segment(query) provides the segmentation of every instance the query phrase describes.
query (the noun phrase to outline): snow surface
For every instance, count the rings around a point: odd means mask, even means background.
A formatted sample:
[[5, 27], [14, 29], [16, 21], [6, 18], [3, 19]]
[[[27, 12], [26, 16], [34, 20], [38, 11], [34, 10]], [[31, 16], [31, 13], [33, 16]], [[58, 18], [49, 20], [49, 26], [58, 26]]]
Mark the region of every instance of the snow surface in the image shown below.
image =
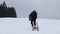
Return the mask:
[[60, 20], [47, 19], [37, 19], [37, 22], [39, 26], [39, 31], [32, 31], [31, 25], [29, 20], [27, 19], [29, 18], [0, 18], [0, 34], [60, 34]]

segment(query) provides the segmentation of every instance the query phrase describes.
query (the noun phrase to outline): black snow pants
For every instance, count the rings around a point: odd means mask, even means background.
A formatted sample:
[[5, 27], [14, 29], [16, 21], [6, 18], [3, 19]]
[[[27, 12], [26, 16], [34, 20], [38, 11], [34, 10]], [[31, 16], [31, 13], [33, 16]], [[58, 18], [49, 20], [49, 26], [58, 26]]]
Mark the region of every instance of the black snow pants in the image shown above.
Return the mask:
[[31, 20], [31, 24], [32, 28], [34, 26], [36, 26], [36, 20]]

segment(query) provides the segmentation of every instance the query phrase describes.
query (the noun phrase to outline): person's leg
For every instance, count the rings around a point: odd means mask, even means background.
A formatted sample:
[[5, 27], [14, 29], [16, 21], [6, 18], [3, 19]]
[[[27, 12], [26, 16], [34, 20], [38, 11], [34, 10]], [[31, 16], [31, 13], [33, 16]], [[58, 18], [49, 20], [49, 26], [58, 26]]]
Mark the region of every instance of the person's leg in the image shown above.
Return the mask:
[[33, 28], [33, 21], [31, 19], [31, 25]]
[[37, 21], [33, 20], [33, 29], [36, 29], [36, 22]]
[[34, 20], [34, 26], [36, 26], [36, 20]]

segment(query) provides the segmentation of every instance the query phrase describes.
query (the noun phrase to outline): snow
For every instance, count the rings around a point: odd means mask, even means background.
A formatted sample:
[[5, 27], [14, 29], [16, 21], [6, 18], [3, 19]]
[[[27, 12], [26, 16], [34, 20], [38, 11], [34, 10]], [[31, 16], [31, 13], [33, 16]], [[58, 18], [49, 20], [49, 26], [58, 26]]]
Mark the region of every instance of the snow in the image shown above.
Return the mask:
[[29, 20], [27, 19], [29, 18], [0, 18], [0, 34], [60, 34], [60, 20], [48, 19], [37, 19], [37, 22], [39, 26], [39, 31], [32, 31], [31, 25]]

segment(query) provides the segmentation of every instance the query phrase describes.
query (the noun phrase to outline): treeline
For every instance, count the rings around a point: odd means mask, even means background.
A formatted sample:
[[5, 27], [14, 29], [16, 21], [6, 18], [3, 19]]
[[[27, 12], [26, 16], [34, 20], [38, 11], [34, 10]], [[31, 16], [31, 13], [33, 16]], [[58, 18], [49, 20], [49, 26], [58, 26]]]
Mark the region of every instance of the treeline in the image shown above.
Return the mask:
[[15, 17], [16, 18], [17, 17], [16, 12], [14, 7], [7, 7], [5, 2], [2, 3], [4, 4], [0, 4], [0, 17]]

